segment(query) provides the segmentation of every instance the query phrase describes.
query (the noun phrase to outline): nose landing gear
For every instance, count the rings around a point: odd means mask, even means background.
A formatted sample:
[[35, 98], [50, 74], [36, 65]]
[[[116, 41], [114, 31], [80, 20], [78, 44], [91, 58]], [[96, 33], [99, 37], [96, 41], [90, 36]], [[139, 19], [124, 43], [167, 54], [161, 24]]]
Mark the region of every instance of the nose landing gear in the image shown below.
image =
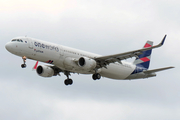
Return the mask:
[[22, 68], [26, 68], [27, 65], [25, 64], [26, 62], [26, 56], [24, 56], [22, 57], [24, 64], [21, 65]]

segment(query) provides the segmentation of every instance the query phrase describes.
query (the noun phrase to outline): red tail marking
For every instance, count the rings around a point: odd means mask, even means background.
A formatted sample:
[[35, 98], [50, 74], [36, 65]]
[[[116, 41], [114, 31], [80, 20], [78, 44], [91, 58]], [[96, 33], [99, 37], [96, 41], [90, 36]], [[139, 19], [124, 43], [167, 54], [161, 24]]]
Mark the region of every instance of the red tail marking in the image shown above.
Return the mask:
[[150, 61], [150, 59], [146, 57], [142, 58], [139, 59], [142, 60], [144, 62]]
[[146, 43], [144, 47], [145, 48], [152, 47], [152, 45], [151, 45], [147, 43]]

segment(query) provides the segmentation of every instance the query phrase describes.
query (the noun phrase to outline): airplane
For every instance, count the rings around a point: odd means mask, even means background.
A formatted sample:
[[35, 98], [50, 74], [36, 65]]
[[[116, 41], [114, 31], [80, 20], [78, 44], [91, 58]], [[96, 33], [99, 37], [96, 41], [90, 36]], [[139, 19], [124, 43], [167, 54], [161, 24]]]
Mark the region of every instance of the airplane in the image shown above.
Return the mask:
[[[5, 47], [9, 52], [15, 55], [22, 57], [24, 63], [21, 65], [22, 69], [26, 67], [26, 59], [31, 59], [37, 61], [34, 68], [39, 76], [44, 77], [50, 77], [60, 75], [61, 72], [68, 77], [64, 82], [65, 85], [73, 85], [73, 80], [69, 77], [71, 73], [86, 74], [92, 74], [92, 79], [97, 80], [101, 79], [101, 76], [117, 80], [128, 80], [155, 77], [157, 72], [173, 68], [175, 67], [166, 67], [152, 70], [148, 70], [150, 63], [152, 49], [160, 47], [163, 45], [167, 35], [165, 35], [161, 42], [157, 45], [153, 46], [153, 41], [147, 41], [143, 48], [123, 53], [116, 54], [103, 56], [96, 54], [76, 49], [65, 46], [52, 43], [29, 37], [16, 37], [6, 44]], [[135, 57], [134, 63], [130, 63], [124, 60]], [[38, 61], [41, 61], [50, 65], [38, 65]]]

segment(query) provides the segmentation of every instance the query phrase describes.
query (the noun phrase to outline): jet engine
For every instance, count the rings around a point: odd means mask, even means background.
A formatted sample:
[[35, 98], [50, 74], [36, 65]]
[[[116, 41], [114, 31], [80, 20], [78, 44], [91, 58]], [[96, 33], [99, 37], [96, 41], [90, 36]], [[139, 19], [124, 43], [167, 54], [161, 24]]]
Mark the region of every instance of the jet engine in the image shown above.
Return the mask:
[[41, 65], [37, 67], [36, 71], [39, 76], [46, 77], [52, 77], [54, 75], [54, 71], [51, 67], [42, 65]]
[[78, 65], [84, 69], [85, 70], [91, 70], [95, 68], [97, 64], [96, 61], [90, 58], [85, 57], [81, 57], [78, 61]]

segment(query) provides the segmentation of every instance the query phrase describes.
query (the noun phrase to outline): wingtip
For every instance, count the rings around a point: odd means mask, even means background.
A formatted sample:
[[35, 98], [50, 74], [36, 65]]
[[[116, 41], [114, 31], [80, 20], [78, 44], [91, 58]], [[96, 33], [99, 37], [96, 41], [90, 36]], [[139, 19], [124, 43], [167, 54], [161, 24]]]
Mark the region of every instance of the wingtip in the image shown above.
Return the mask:
[[172, 68], [176, 68], [173, 66], [169, 67]]
[[167, 35], [165, 35], [161, 43], [161, 45], [163, 45], [165, 41]]

